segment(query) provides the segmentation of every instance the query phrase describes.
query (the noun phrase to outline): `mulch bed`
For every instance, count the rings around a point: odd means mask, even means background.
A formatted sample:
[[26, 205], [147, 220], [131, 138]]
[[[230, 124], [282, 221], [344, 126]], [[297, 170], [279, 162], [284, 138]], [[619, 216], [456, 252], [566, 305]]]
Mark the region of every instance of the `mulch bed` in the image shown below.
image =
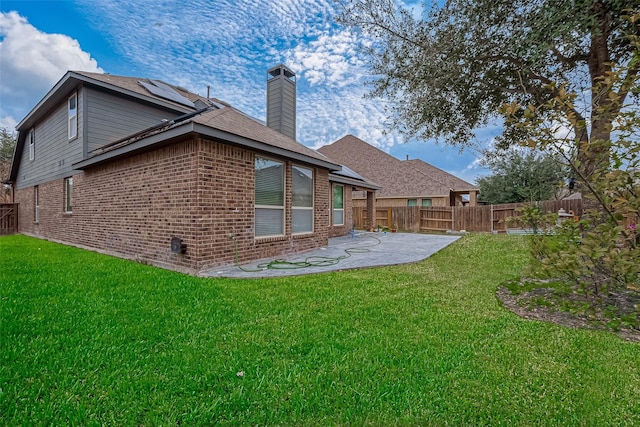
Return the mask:
[[[576, 303], [580, 303], [587, 300], [585, 296], [577, 293], [559, 296], [555, 294], [555, 289], [542, 287], [518, 294], [514, 294], [504, 286], [500, 286], [497, 291], [496, 296], [509, 310], [526, 319], [550, 322], [567, 327], [611, 331], [627, 341], [640, 342], [640, 329], [619, 327], [616, 331], [609, 326], [610, 319], [605, 316], [603, 311], [595, 308], [587, 314], [577, 314], [561, 310], [558, 303], [560, 298]], [[605, 306], [613, 304], [620, 311], [626, 313], [637, 313], [637, 307], [640, 307], [640, 298], [637, 293], [628, 292], [609, 295], [601, 305]], [[539, 302], [541, 297], [550, 305], [540, 305]]]

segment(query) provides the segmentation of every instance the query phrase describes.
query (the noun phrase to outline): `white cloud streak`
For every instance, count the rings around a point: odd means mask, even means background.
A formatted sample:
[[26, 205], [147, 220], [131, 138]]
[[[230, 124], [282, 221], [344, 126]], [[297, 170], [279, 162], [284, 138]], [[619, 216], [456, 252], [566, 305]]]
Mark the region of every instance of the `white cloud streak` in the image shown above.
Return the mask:
[[[247, 113], [264, 120], [266, 113], [266, 70], [282, 62], [297, 73], [297, 139], [304, 144], [314, 148], [331, 143], [347, 134], [352, 134], [388, 152], [390, 148], [402, 142], [402, 138], [395, 132], [385, 133], [386, 114], [382, 100], [364, 99], [368, 77], [366, 59], [360, 56], [357, 43], [366, 43], [335, 23], [335, 17], [339, 4], [331, 0], [290, 0], [283, 2], [268, 0], [195, 0], [187, 2], [177, 1], [138, 0], [134, 2], [119, 0], [101, 0], [98, 7], [94, 0], [76, 0], [75, 5], [84, 16], [88, 25], [100, 34], [121, 61], [106, 71], [113, 74], [157, 78], [205, 95], [209, 85], [211, 95], [228, 102]], [[80, 48], [78, 42], [66, 36], [42, 33], [17, 14], [3, 14], [2, 28], [3, 100], [10, 95], [19, 109], [0, 109], [0, 117], [16, 117], [19, 121], [68, 69], [99, 70], [96, 61]], [[13, 61], [19, 53], [23, 59], [20, 65], [3, 65]], [[25, 66], [30, 71], [23, 73], [17, 66]], [[12, 81], [5, 85], [5, 76]]]

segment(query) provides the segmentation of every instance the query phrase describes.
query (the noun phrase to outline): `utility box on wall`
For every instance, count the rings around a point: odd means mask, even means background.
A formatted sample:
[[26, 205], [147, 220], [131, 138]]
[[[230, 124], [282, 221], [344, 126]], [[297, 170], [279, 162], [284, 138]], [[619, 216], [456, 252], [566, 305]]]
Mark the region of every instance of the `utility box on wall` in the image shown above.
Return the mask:
[[181, 238], [177, 237], [172, 237], [171, 242], [171, 249], [172, 253], [179, 254], [184, 254], [186, 251], [186, 245]]

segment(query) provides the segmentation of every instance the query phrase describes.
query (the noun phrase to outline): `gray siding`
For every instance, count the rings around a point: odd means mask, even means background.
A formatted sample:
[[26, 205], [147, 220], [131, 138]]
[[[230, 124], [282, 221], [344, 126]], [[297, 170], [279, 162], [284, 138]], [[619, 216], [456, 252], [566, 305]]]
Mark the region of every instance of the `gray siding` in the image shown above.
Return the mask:
[[267, 81], [267, 126], [293, 139], [296, 137], [296, 83], [282, 76], [278, 76]]
[[[78, 105], [78, 137], [72, 140], [68, 140], [68, 115], [67, 98], [52, 111], [45, 119], [34, 126], [35, 134], [35, 155], [33, 161], [29, 160], [29, 145], [28, 136], [23, 148], [19, 172], [16, 181], [16, 187], [21, 188], [36, 185], [53, 180], [73, 175], [72, 163], [82, 160], [83, 146], [83, 100], [82, 91], [78, 89], [77, 94]], [[71, 91], [68, 96], [72, 95]]]
[[19, 173], [17, 177], [16, 188], [23, 188], [70, 176], [80, 171], [73, 171], [72, 165], [92, 155], [91, 151], [159, 123], [163, 119], [171, 119], [182, 114], [138, 103], [87, 87], [77, 89], [78, 111], [78, 138], [69, 141], [67, 123], [68, 119], [67, 98], [59, 105], [42, 121], [35, 125], [35, 160], [29, 161], [29, 140], [24, 144]]
[[138, 103], [103, 92], [87, 88], [87, 107], [88, 121], [87, 134], [89, 155], [94, 150], [104, 145], [118, 140], [154, 125], [160, 123], [162, 119], [169, 119], [177, 117], [180, 113], [171, 112]]

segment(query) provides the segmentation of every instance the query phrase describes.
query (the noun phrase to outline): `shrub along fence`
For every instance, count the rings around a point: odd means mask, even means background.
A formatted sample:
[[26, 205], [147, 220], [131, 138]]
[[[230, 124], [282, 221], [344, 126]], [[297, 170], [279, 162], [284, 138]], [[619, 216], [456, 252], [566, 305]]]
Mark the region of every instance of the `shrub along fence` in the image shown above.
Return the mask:
[[[506, 218], [520, 215], [519, 208], [524, 207], [525, 203], [516, 203], [512, 204], [489, 205], [470, 207], [376, 207], [374, 227], [386, 227], [390, 229], [396, 228], [400, 230], [416, 232], [441, 231], [452, 231], [507, 232]], [[576, 199], [574, 200], [558, 200], [537, 202], [544, 212], [557, 212], [562, 209], [577, 216], [582, 215], [582, 200]], [[364, 229], [367, 218], [366, 208], [360, 207], [353, 207], [354, 225], [356, 229]]]
[[18, 204], [0, 204], [0, 235], [3, 235], [17, 233], [18, 229]]

